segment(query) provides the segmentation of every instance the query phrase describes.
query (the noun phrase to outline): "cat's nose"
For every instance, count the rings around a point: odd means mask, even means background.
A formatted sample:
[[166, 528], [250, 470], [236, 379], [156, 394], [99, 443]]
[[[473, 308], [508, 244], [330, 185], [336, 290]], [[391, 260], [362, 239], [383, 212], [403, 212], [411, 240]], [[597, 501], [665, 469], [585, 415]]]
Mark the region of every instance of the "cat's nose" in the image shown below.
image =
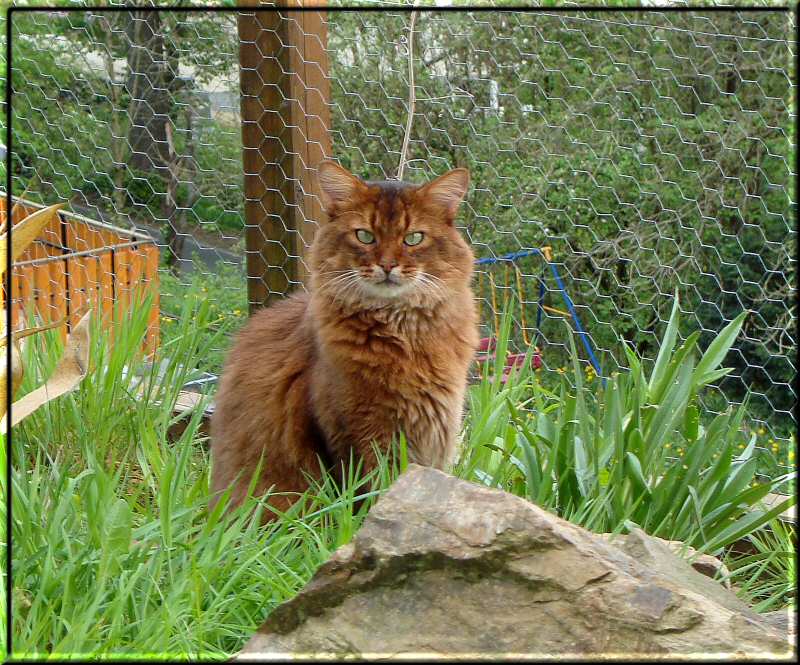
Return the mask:
[[398, 264], [396, 260], [390, 259], [384, 259], [379, 264], [384, 271], [387, 275], [391, 272], [393, 268], [397, 267]]

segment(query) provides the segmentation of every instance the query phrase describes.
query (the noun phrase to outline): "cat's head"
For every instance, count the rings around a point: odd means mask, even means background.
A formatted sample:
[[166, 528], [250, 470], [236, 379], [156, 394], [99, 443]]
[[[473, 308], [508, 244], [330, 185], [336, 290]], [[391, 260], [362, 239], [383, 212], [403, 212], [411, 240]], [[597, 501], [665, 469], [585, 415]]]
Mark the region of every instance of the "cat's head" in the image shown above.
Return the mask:
[[467, 191], [470, 176], [466, 169], [455, 169], [422, 186], [397, 181], [365, 182], [333, 162], [327, 161], [320, 165], [318, 173], [321, 200], [327, 214], [316, 235], [311, 252], [312, 288], [322, 296], [346, 302], [374, 306], [396, 303], [411, 303], [417, 305], [433, 305], [445, 299], [456, 289], [463, 289], [469, 284], [473, 267], [473, 253], [454, 225], [457, 210]]

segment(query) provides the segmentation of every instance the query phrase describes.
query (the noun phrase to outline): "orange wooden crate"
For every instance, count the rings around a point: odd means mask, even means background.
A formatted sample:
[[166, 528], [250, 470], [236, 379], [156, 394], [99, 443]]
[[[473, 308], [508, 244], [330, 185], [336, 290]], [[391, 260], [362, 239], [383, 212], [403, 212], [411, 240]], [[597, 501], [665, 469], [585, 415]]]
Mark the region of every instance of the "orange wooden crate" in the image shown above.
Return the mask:
[[[67, 317], [65, 333], [76, 323], [90, 306], [109, 324], [115, 320], [115, 301], [129, 307], [136, 293], [151, 289], [153, 298], [145, 344], [148, 353], [154, 351], [159, 342], [159, 298], [158, 279], [159, 249], [148, 235], [107, 225], [61, 210], [54, 221], [45, 228], [37, 239], [14, 264], [11, 277], [11, 298], [7, 298], [4, 283], [0, 297], [0, 307], [4, 308], [10, 300], [12, 327], [17, 328], [28, 310], [32, 310], [44, 323]], [[11, 222], [16, 224], [27, 215], [46, 206], [15, 198], [13, 202], [19, 204]], [[7, 220], [5, 193], [0, 191], [0, 222]]]

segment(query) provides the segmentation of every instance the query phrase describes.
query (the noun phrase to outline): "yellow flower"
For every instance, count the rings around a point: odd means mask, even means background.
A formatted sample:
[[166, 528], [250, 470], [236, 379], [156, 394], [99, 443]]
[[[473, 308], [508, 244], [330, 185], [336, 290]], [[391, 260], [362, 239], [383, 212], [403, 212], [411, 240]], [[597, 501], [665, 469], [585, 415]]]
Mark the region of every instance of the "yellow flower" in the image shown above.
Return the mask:
[[759, 435], [763, 435], [767, 432], [766, 431], [763, 427], [758, 429], [758, 433]]
[[745, 447], [745, 445], [743, 444], [738, 445], [739, 449], [744, 449]]
[[237, 309], [234, 309], [233, 312], [233, 314], [238, 316], [239, 315], [241, 314], [241, 310]]
[[789, 451], [788, 454], [788, 460], [791, 461], [794, 459], [795, 455], [794, 451]]
[[556, 369], [559, 374], [564, 374], [565, 372], [564, 368], [562, 367]]
[[670, 449], [671, 445], [670, 443], [666, 443], [665, 445], [664, 443], [664, 448]]

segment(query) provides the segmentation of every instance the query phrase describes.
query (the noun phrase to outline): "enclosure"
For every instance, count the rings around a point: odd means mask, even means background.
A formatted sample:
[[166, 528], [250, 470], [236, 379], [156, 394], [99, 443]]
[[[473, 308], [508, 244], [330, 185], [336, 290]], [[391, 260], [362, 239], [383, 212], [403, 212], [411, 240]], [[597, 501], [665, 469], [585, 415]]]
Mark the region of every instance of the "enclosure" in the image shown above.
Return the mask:
[[[12, 328], [19, 328], [26, 317], [34, 316], [46, 324], [65, 319], [66, 324], [61, 330], [65, 336], [89, 308], [94, 308], [112, 321], [114, 316], [114, 303], [122, 303], [124, 307], [132, 301], [131, 292], [138, 286], [154, 284], [157, 292], [158, 249], [149, 236], [97, 223], [73, 213], [60, 212], [55, 221], [47, 226], [33, 244], [15, 263], [12, 273], [12, 291], [8, 302], [0, 301], [3, 308], [9, 307]], [[153, 351], [158, 345], [159, 319], [157, 295], [151, 306], [146, 344]], [[12, 224], [16, 224], [27, 215], [42, 209], [41, 205], [14, 198], [12, 208], [18, 208]], [[3, 198], [0, 202], [0, 216], [6, 216], [6, 199], [3, 191]]]
[[[776, 479], [794, 468], [796, 274], [795, 73], [794, 13], [780, 10], [589, 11], [576, 9], [416, 11], [386, 3], [383, 13], [328, 9], [215, 11], [143, 8], [121, 11], [61, 9], [11, 12], [12, 60], [1, 65], [11, 82], [9, 172], [13, 195], [43, 206], [66, 201], [64, 219], [127, 237], [144, 261], [125, 284], [156, 283], [161, 345], [169, 355], [184, 342], [188, 299], [201, 297], [209, 324], [198, 336], [205, 355], [185, 370], [183, 390], [201, 390], [210, 396], [233, 334], [254, 309], [274, 302], [307, 283], [306, 253], [323, 214], [314, 177], [320, 160], [331, 157], [365, 180], [403, 178], [420, 183], [453, 167], [468, 167], [472, 185], [457, 222], [476, 255], [474, 289], [480, 308], [485, 352], [502, 336], [503, 314], [511, 315], [509, 338], [514, 352], [536, 351], [538, 381], [571, 381], [571, 332], [587, 381], [605, 380], [630, 367], [625, 343], [652, 369], [677, 295], [682, 322], [677, 344], [699, 330], [698, 348], [707, 348], [742, 311], [749, 312], [723, 366], [732, 368], [697, 396], [704, 423], [749, 399], [741, 426], [747, 442], [755, 437], [759, 480]], [[82, 276], [83, 290], [100, 289], [100, 271]], [[19, 268], [15, 276], [19, 302], [31, 301]], [[59, 239], [58, 252], [83, 249]]]

